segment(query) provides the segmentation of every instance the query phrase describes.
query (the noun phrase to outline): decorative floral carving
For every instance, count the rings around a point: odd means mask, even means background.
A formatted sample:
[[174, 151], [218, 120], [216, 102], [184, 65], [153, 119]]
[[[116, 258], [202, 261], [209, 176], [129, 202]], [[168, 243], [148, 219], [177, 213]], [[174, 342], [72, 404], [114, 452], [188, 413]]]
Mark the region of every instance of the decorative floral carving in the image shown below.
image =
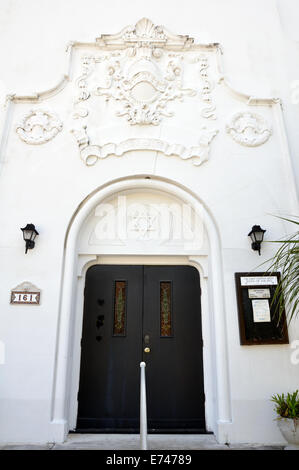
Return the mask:
[[129, 151], [138, 150], [151, 150], [161, 152], [167, 156], [171, 156], [175, 155], [184, 160], [191, 159], [194, 165], [198, 166], [209, 158], [210, 144], [212, 140], [219, 130], [203, 128], [200, 133], [199, 140], [199, 145], [188, 148], [180, 144], [171, 144], [161, 139], [143, 138], [135, 138], [128, 139], [118, 144], [112, 143], [107, 143], [102, 146], [96, 145], [89, 145], [89, 140], [86, 131], [86, 125], [80, 130], [72, 130], [79, 146], [81, 158], [87, 166], [91, 166], [95, 164], [97, 160], [106, 158], [111, 155], [121, 156]]
[[165, 110], [166, 106], [169, 101], [176, 100], [182, 100], [185, 95], [194, 96], [197, 91], [190, 89], [184, 89], [182, 86], [182, 68], [178, 61], [172, 60], [168, 62], [166, 72], [163, 78], [160, 75], [160, 71], [155, 63], [149, 56], [148, 51], [142, 50], [143, 55], [132, 63], [126, 72], [118, 60], [108, 66], [109, 83], [108, 87], [97, 87], [96, 94], [102, 96], [106, 96], [107, 101], [112, 99], [122, 103], [122, 109], [116, 114], [120, 116], [127, 116], [127, 119], [131, 125], [142, 124], [151, 124], [158, 125], [163, 115], [169, 117], [174, 114]]
[[62, 129], [63, 125], [59, 118], [54, 114], [45, 110], [39, 109], [37, 110], [31, 110], [16, 127], [16, 131], [19, 136], [22, 140], [28, 144], [41, 144], [47, 142], [55, 137]]
[[249, 112], [241, 112], [234, 115], [229, 123], [226, 127], [226, 131], [235, 141], [244, 146], [253, 147], [261, 145], [267, 141], [272, 133], [271, 128], [262, 116]]
[[[108, 114], [111, 110], [118, 116], [125, 117], [131, 125], [159, 125], [164, 117], [171, 117], [175, 114], [168, 107], [170, 102], [183, 101], [184, 97], [198, 95], [204, 105], [200, 111], [203, 118], [208, 119], [216, 119], [212, 96], [213, 83], [209, 76], [208, 70], [209, 64], [209, 51], [216, 48], [217, 44], [194, 45], [194, 40], [186, 35], [174, 35], [161, 26], [154, 25], [149, 19], [143, 18], [134, 26], [128, 26], [118, 33], [110, 35], [103, 35], [95, 41], [101, 53], [94, 55], [86, 55], [82, 57], [82, 69], [76, 83], [80, 91], [75, 100], [73, 118], [83, 120], [88, 117], [90, 110], [89, 102], [94, 104], [94, 96], [97, 95], [105, 98], [112, 105], [107, 107]], [[197, 66], [199, 70], [200, 82], [196, 76], [195, 71]], [[193, 85], [186, 86], [187, 81]], [[95, 84], [92, 88], [91, 83]]]

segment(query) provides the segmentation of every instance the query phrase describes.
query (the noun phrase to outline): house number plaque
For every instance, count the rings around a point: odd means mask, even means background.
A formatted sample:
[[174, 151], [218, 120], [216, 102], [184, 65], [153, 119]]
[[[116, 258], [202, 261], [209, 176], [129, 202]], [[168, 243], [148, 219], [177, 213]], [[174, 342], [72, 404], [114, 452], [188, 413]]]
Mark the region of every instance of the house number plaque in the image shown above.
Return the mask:
[[24, 282], [11, 291], [11, 295], [10, 302], [12, 304], [26, 304], [39, 305], [40, 303], [40, 291], [37, 287], [32, 284], [28, 282]]
[[11, 295], [11, 303], [14, 304], [39, 304], [40, 298], [40, 293], [38, 292], [28, 292], [24, 291], [26, 292], [12, 292]]

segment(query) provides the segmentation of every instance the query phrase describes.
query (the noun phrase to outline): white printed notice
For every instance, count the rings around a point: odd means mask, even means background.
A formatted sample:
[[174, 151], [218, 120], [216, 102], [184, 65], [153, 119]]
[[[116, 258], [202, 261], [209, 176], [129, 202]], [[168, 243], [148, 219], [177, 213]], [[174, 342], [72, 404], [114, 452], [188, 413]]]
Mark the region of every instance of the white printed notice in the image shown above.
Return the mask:
[[241, 286], [253, 286], [272, 285], [276, 285], [278, 284], [278, 280], [276, 276], [252, 276], [248, 277], [244, 276], [246, 277], [241, 277]]
[[264, 299], [258, 299], [256, 300], [252, 300], [253, 316], [254, 322], [271, 322], [271, 318], [270, 311], [269, 301]]
[[248, 295], [250, 299], [259, 298], [270, 298], [270, 289], [248, 289]]

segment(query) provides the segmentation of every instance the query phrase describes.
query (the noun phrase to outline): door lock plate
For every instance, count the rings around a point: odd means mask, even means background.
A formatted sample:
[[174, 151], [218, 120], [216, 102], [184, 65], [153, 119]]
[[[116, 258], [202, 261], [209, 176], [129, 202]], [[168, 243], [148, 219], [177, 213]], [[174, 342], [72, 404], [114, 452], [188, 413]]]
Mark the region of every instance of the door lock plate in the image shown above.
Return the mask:
[[149, 344], [150, 340], [150, 337], [147, 333], [144, 337], [144, 342], [145, 344]]

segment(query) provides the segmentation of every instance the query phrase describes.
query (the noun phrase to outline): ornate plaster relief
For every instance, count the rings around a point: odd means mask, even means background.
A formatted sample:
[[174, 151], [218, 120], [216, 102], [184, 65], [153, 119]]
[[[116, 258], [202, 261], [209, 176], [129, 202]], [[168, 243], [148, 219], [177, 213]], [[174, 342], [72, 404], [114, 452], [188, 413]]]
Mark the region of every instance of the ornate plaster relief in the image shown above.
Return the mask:
[[22, 140], [28, 144], [42, 144], [54, 138], [62, 129], [63, 125], [59, 118], [54, 114], [52, 112], [40, 109], [36, 109], [29, 112], [16, 127], [16, 131], [21, 140]]
[[118, 48], [121, 46], [125, 46], [144, 45], [149, 44], [155, 47], [168, 47], [180, 49], [189, 48], [194, 43], [194, 39], [189, 37], [188, 35], [175, 35], [171, 33], [165, 28], [162, 26], [154, 25], [151, 20], [144, 18], [140, 19], [135, 26], [126, 26], [121, 32], [114, 34], [105, 34], [96, 39], [97, 45], [113, 48]]
[[[176, 155], [183, 159], [192, 159], [193, 165], [199, 165], [209, 157], [209, 145], [219, 130], [205, 127], [205, 120], [216, 119], [216, 108], [212, 101], [213, 81], [209, 75], [209, 58], [205, 51], [210, 51], [209, 46], [189, 50], [195, 41], [187, 36], [175, 36], [162, 27], [156, 26], [148, 19], [142, 19], [133, 27], [127, 27], [118, 34], [102, 36], [96, 40], [101, 53], [81, 56], [81, 72], [76, 82], [78, 92], [74, 102], [74, 123], [72, 132], [77, 141], [82, 159], [86, 165], [91, 166], [98, 160], [113, 154], [120, 156], [131, 150], [152, 150], [162, 152], [166, 155]], [[104, 145], [91, 145], [86, 129], [91, 127], [90, 117], [100, 105], [97, 97], [103, 97], [107, 104], [107, 111], [125, 118], [130, 125], [158, 126], [164, 118], [169, 118], [175, 115], [175, 111], [170, 109], [170, 102], [181, 102], [186, 97], [196, 97], [195, 105], [199, 108], [196, 126], [200, 131], [198, 145], [188, 148], [181, 144], [153, 138], [132, 138], [119, 142], [112, 141]]]
[[172, 60], [168, 61], [165, 71], [161, 71], [149, 56], [149, 52], [143, 49], [139, 55], [142, 56], [132, 63], [127, 71], [124, 70], [125, 66], [119, 61], [115, 62], [115, 66], [109, 66], [110, 82], [108, 87], [97, 87], [96, 94], [102, 96], [106, 96], [107, 101], [113, 99], [121, 103], [121, 108], [116, 115], [121, 116], [126, 116], [128, 121], [131, 125], [142, 124], [152, 124], [156, 125], [160, 124], [162, 116], [170, 117], [173, 116], [173, 112], [167, 112], [167, 103], [174, 100], [182, 100], [185, 95], [194, 96], [197, 92], [192, 89], [183, 87], [182, 82], [182, 69], [179, 63]]
[[260, 115], [249, 112], [242, 112], [235, 114], [227, 125], [226, 128], [227, 133], [238, 143], [245, 146], [251, 147], [255, 147], [261, 145], [266, 142], [269, 138], [272, 132], [271, 127], [267, 123], [264, 118]]
[[115, 50], [121, 50], [128, 49], [128, 53], [134, 53], [135, 49], [147, 45], [151, 47], [153, 57], [158, 58], [161, 54], [161, 50], [168, 51], [175, 51], [176, 54], [184, 52], [215, 52], [217, 55], [218, 83], [223, 85], [233, 94], [235, 98], [250, 105], [270, 105], [280, 104], [280, 99], [276, 97], [255, 97], [234, 89], [224, 71], [221, 58], [223, 51], [219, 43], [215, 42], [211, 43], [203, 43], [195, 44], [194, 39], [186, 35], [175, 35], [171, 33], [165, 28], [161, 26], [155, 26], [149, 19], [143, 18], [134, 26], [127, 26], [119, 33], [110, 35], [104, 34], [99, 37], [93, 42], [70, 41], [67, 45], [66, 49], [66, 67], [62, 77], [56, 85], [49, 89], [29, 95], [23, 95], [11, 94], [7, 95], [7, 105], [11, 102], [21, 103], [32, 102], [36, 103], [42, 101], [51, 97], [62, 91], [72, 78], [71, 73], [75, 49], [90, 47], [103, 51], [110, 52], [112, 56]]
[[[81, 73], [77, 80], [79, 91], [74, 103], [74, 119], [87, 117], [89, 113], [87, 102], [84, 107], [80, 106], [91, 97], [96, 96], [104, 97], [107, 103], [116, 103], [118, 107], [117, 116], [125, 117], [130, 125], [159, 125], [164, 117], [174, 117], [174, 111], [168, 109], [169, 103], [181, 101], [188, 96], [193, 97], [198, 96], [203, 103], [201, 117], [208, 119], [216, 119], [215, 107], [212, 103], [212, 94], [213, 84], [209, 74], [209, 60], [202, 50], [189, 50], [194, 40], [185, 36], [177, 36], [170, 34], [164, 27], [156, 26], [148, 19], [142, 19], [133, 27], [127, 27], [121, 33], [114, 35], [105, 35], [97, 39], [97, 43], [104, 51], [100, 54], [82, 56]], [[94, 88], [88, 83], [90, 78], [97, 83]]]
[[[181, 101], [185, 101], [186, 106], [182, 111], [190, 114], [190, 109], [196, 109], [196, 129], [189, 128], [193, 132], [202, 129], [212, 120], [217, 119], [214, 88], [225, 85], [235, 98], [249, 106], [253, 105], [270, 106], [281, 103], [277, 98], [256, 98], [232, 89], [224, 75], [221, 57], [223, 52], [218, 43], [197, 44], [189, 36], [172, 34], [164, 27], [155, 25], [149, 20], [143, 17], [136, 25], [126, 27], [120, 33], [101, 35], [95, 42], [85, 43], [74, 41], [68, 44], [67, 51], [68, 67], [62, 79], [55, 88], [28, 96], [9, 95], [7, 102], [38, 102], [47, 99], [60, 92], [71, 79], [71, 72], [75, 49], [83, 48], [84, 52], [81, 58], [81, 69], [75, 82], [77, 89], [74, 96], [71, 128], [79, 146], [81, 157], [87, 165], [93, 165], [99, 158], [105, 158], [115, 152], [119, 156], [130, 150], [140, 149], [161, 151], [167, 155], [176, 155], [183, 159], [191, 159], [194, 165], [198, 165], [208, 159], [210, 143], [218, 131], [212, 127], [201, 132], [198, 146], [187, 148], [179, 143], [149, 138], [134, 138], [102, 145], [90, 145], [90, 140], [86, 132], [87, 126], [94, 131], [97, 109], [101, 108], [101, 100], [106, 99], [108, 114], [120, 117], [125, 126], [125, 119], [131, 126], [158, 126], [178, 116]], [[62, 122], [51, 113], [41, 110], [32, 110], [17, 127], [17, 132], [20, 138], [27, 143], [38, 144], [51, 140], [62, 128]], [[245, 112], [233, 117], [232, 121], [227, 125], [227, 132], [240, 144], [253, 147], [264, 143], [271, 134], [271, 129], [260, 116]], [[178, 136], [175, 140], [180, 141], [183, 137]]]

